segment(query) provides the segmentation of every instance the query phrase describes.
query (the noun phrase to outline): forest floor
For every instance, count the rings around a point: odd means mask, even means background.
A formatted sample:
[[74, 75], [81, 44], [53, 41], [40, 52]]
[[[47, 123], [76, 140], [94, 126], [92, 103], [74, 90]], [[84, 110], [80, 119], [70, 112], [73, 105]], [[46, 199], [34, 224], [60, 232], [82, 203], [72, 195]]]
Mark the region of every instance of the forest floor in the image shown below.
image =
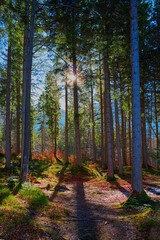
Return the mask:
[[35, 158], [30, 166], [31, 170], [26, 183], [20, 183], [18, 179], [19, 167], [18, 163], [14, 163], [13, 172], [7, 173], [2, 163], [0, 173], [0, 239], [13, 240], [29, 239], [41, 240], [39, 239], [94, 240], [136, 240], [145, 239], [156, 240], [160, 239], [160, 215], [159, 211], [160, 207], [160, 172], [151, 170], [149, 171], [143, 170], [143, 181], [145, 190], [148, 195], [154, 201], [141, 205], [136, 203], [123, 208], [122, 204], [128, 199], [131, 191], [130, 167], [124, 167], [125, 173], [121, 178], [116, 173], [115, 179], [107, 182], [105, 173], [95, 164], [88, 164], [81, 168], [77, 168], [74, 164], [69, 165], [61, 164], [52, 164]]

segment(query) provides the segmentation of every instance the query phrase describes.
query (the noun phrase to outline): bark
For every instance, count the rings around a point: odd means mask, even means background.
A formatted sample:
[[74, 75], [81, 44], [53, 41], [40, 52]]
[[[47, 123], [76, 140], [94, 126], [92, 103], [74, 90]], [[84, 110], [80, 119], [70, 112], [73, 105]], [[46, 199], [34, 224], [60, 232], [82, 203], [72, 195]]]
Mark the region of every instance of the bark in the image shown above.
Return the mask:
[[78, 103], [78, 93], [77, 76], [77, 71], [76, 60], [76, 56], [75, 47], [72, 48], [73, 60], [73, 73], [75, 77], [74, 86], [73, 85], [74, 97], [74, 122], [75, 136], [76, 152], [76, 161], [77, 165], [81, 166], [82, 165], [81, 152], [81, 144], [80, 139], [79, 124], [79, 120]]
[[42, 155], [44, 153], [45, 149], [45, 114], [43, 109], [43, 119], [41, 129], [41, 149]]
[[30, 149], [30, 104], [31, 84], [31, 79], [32, 59], [33, 44], [34, 30], [34, 23], [36, 4], [36, 0], [32, 0], [32, 7], [31, 12], [30, 27], [29, 24], [29, 0], [25, 0], [25, 26], [24, 37], [24, 41], [23, 72], [23, 94], [22, 99], [23, 97], [22, 104], [22, 153], [21, 174], [21, 179], [22, 181], [26, 180], [28, 172], [28, 168]]
[[6, 146], [5, 148], [6, 144], [6, 122], [5, 124], [6, 120], [6, 115], [4, 112], [3, 117], [3, 127], [4, 125], [3, 132], [3, 148], [4, 152], [5, 150]]
[[111, 121], [111, 138], [112, 136], [111, 141], [112, 151], [112, 155], [114, 170], [116, 167], [115, 157], [115, 153], [114, 138], [114, 134], [113, 121], [113, 117], [112, 108], [111, 95], [110, 97], [110, 107]]
[[123, 165], [126, 165], [126, 145], [125, 130], [125, 114], [123, 110], [122, 95], [123, 97], [123, 83], [122, 80], [120, 85], [121, 95], [121, 129], [122, 145], [122, 153]]
[[[117, 95], [114, 101], [115, 107], [115, 115], [116, 131], [116, 143], [117, 153], [117, 157], [119, 168], [119, 174], [121, 174], [122, 176], [123, 172], [122, 159], [121, 146], [121, 142], [120, 138], [121, 140], [120, 134], [119, 119], [118, 108], [118, 104]], [[114, 69], [114, 93], [117, 94], [117, 78], [116, 69]]]
[[[152, 123], [152, 90], [151, 93], [151, 101], [150, 99], [151, 103], [151, 104], [148, 105], [148, 118], [149, 132], [149, 151], [151, 154], [152, 150], [152, 127], [151, 129]], [[150, 166], [153, 166], [152, 159], [151, 155], [150, 158]]]
[[[129, 113], [128, 124], [128, 134], [129, 148], [129, 165], [132, 165], [132, 147], [131, 132], [131, 113], [130, 104], [130, 100], [128, 97], [128, 109]], [[128, 93], [130, 94], [129, 87], [128, 89]]]
[[132, 70], [132, 133], [133, 139], [132, 137], [133, 145], [132, 143], [133, 149], [133, 157], [132, 178], [132, 187], [133, 191], [138, 193], [141, 194], [143, 190], [142, 179], [142, 159], [141, 152], [142, 154], [141, 139], [141, 120], [140, 99], [140, 82], [139, 61], [139, 46], [138, 27], [137, 0], [132, 0], [130, 1], [131, 13], [131, 48]]
[[96, 160], [96, 151], [95, 136], [95, 129], [94, 114], [94, 108], [93, 93], [93, 86], [92, 75], [91, 77], [91, 112], [92, 126], [92, 145], [93, 157], [93, 161], [95, 164]]
[[17, 120], [16, 118], [16, 150], [17, 154], [20, 154], [20, 78], [21, 80], [20, 67], [19, 69], [19, 74], [16, 84], [17, 84], [16, 88], [17, 86], [17, 103], [16, 116]]
[[104, 56], [104, 63], [105, 85], [105, 95], [106, 93], [105, 100], [105, 108], [106, 108], [105, 112], [106, 116], [105, 115], [106, 125], [106, 135], [107, 151], [108, 169], [108, 176], [111, 178], [115, 177], [114, 176], [113, 162], [112, 149], [112, 134], [111, 112], [111, 108], [110, 103], [111, 105], [110, 98], [110, 81], [109, 76], [108, 59], [108, 53], [105, 49]]
[[104, 158], [104, 132], [103, 127], [104, 123], [103, 118], [103, 98], [102, 85], [101, 70], [101, 66], [99, 66], [100, 82], [100, 104], [101, 120], [101, 155], [102, 167], [106, 166], [105, 165]]
[[55, 117], [54, 126], [55, 130], [54, 139], [54, 156], [57, 160], [57, 154], [56, 156], [57, 150], [57, 106], [55, 103]]
[[45, 141], [46, 134], [45, 131], [45, 114], [43, 109], [43, 153], [45, 150], [45, 144], [46, 146]]
[[[54, 131], [53, 128], [54, 130], [53, 123], [53, 112], [51, 112], [51, 144], [53, 153], [54, 155]], [[52, 111], [53, 111], [53, 110], [52, 109]]]
[[[158, 121], [157, 106], [157, 93], [156, 88], [156, 84], [154, 81], [154, 90], [155, 96], [154, 94], [155, 98], [154, 100], [155, 108], [155, 113], [156, 127], [156, 148], [160, 147], [159, 146], [159, 142], [158, 133], [159, 135], [158, 126]], [[157, 149], [157, 159], [159, 159], [159, 152]]]
[[68, 87], [66, 82], [65, 89], [65, 162], [67, 163], [69, 162], [68, 157]]
[[106, 108], [106, 91], [104, 87], [104, 94], [103, 98], [104, 106], [104, 141], [105, 139], [104, 145], [105, 149], [104, 147], [104, 166], [103, 166], [104, 168], [108, 167], [108, 163], [107, 152], [107, 126], [106, 122], [107, 124], [107, 120], [106, 115], [107, 117]]
[[11, 168], [11, 135], [10, 118], [10, 94], [11, 76], [11, 42], [10, 37], [9, 35], [8, 44], [8, 54], [7, 69], [7, 73], [6, 90], [6, 144], [5, 148], [6, 156], [6, 168], [9, 169]]
[[146, 168], [148, 169], [148, 155], [147, 148], [146, 133], [146, 122], [145, 118], [146, 120], [145, 115], [145, 107], [144, 103], [145, 105], [144, 96], [144, 92], [142, 92], [141, 97], [141, 110], [142, 114], [141, 119], [142, 139], [142, 161]]

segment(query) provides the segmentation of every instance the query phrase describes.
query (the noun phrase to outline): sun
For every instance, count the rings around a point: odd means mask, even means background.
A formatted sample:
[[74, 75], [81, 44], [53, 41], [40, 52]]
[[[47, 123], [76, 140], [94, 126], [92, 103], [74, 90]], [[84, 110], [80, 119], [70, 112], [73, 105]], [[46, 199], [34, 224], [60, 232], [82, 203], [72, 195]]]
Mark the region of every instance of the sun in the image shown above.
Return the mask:
[[82, 84], [82, 79], [81, 75], [77, 70], [77, 74], [75, 74], [74, 75], [73, 70], [72, 68], [68, 68], [65, 74], [65, 80], [68, 85], [68, 86], [73, 87], [75, 82], [77, 82], [77, 85], [80, 87]]

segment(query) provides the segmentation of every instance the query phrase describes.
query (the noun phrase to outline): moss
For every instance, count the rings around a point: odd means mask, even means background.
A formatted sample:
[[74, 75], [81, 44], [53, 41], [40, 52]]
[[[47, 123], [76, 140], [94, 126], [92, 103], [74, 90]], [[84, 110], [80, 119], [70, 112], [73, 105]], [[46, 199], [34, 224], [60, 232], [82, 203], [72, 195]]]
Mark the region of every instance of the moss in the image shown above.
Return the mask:
[[28, 203], [32, 209], [37, 210], [39, 208], [48, 204], [48, 198], [42, 191], [42, 190], [33, 186], [30, 186], [30, 187], [25, 184], [23, 184], [22, 189], [20, 189], [19, 193], [17, 194], [21, 197], [28, 202]]
[[132, 191], [129, 197], [122, 205], [124, 207], [128, 207], [135, 208], [135, 206], [139, 206], [140, 207], [144, 205], [145, 204], [149, 204], [149, 205], [153, 203], [149, 196], [148, 196], [144, 190], [139, 194], [137, 191]]

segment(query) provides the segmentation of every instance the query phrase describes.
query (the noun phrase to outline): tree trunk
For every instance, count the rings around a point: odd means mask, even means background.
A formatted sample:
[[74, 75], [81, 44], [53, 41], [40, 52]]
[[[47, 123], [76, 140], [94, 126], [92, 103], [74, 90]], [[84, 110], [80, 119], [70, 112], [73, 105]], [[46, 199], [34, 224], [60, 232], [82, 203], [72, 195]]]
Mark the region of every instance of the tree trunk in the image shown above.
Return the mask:
[[135, 192], [139, 194], [143, 191], [142, 178], [142, 160], [141, 155], [142, 151], [141, 142], [141, 120], [140, 99], [140, 82], [139, 61], [139, 46], [138, 27], [138, 23], [137, 4], [137, 0], [132, 0], [130, 1], [131, 13], [131, 48], [132, 70], [132, 129], [133, 135], [132, 133], [133, 139], [132, 137], [133, 145], [132, 143], [133, 151], [133, 157], [132, 178], [132, 186], [133, 192]]
[[24, 41], [23, 72], [23, 88], [22, 117], [22, 153], [21, 174], [21, 179], [22, 181], [26, 180], [26, 179], [28, 172], [28, 168], [30, 149], [30, 104], [31, 84], [31, 79], [32, 59], [33, 44], [34, 30], [34, 23], [36, 4], [36, 0], [32, 0], [32, 8], [31, 13], [30, 28], [29, 25], [29, 0], [25, 0], [25, 26], [24, 37]]
[[[143, 93], [142, 91], [141, 98], [141, 114], [142, 112], [141, 117], [141, 127], [142, 131], [141, 129], [142, 135], [142, 161], [146, 168], [148, 169], [148, 155], [147, 148], [146, 133], [146, 127], [145, 112], [145, 107], [144, 103], [145, 105], [144, 98], [144, 92]], [[143, 89], [142, 87], [143, 92], [144, 91]]]
[[54, 129], [55, 127], [54, 141], [54, 156], [57, 161], [57, 154], [56, 156], [57, 150], [57, 106], [55, 103], [55, 118], [54, 125], [55, 123]]
[[104, 106], [104, 141], [105, 139], [104, 148], [105, 146], [104, 151], [104, 166], [103, 166], [104, 168], [108, 167], [108, 163], [107, 152], [107, 127], [106, 122], [107, 124], [107, 119], [106, 115], [107, 117], [106, 108], [106, 90], [104, 86], [104, 94], [103, 98]]
[[125, 114], [123, 110], [122, 95], [123, 97], [123, 83], [122, 80], [120, 84], [121, 98], [121, 129], [122, 145], [122, 153], [123, 165], [126, 165], [126, 145], [125, 130]]
[[[148, 118], [149, 132], [149, 151], [151, 154], [152, 150], [152, 89], [151, 92], [151, 101], [150, 99], [151, 104], [148, 105]], [[153, 166], [152, 159], [151, 155], [150, 158], [150, 166]], [[151, 117], [150, 115], [151, 113]]]
[[43, 132], [44, 134], [43, 129], [43, 124], [42, 122], [41, 129], [41, 153], [43, 154], [44, 150], [43, 139], [44, 139]]
[[6, 147], [5, 145], [6, 151], [6, 168], [9, 169], [11, 168], [11, 135], [10, 118], [10, 94], [11, 76], [11, 40], [9, 35], [8, 38], [8, 54], [7, 69], [7, 73], [6, 90]]
[[74, 93], [74, 120], [75, 136], [76, 152], [76, 161], [77, 165], [81, 166], [82, 165], [81, 152], [81, 145], [80, 138], [79, 125], [79, 121], [78, 104], [78, 94], [77, 77], [77, 71], [76, 60], [76, 56], [75, 47], [72, 48], [73, 60], [73, 73], [75, 77], [73, 89]]
[[106, 134], [105, 132], [107, 139], [107, 151], [108, 169], [108, 176], [111, 178], [115, 177], [114, 176], [113, 162], [112, 149], [112, 135], [111, 128], [112, 130], [111, 121], [111, 117], [110, 94], [110, 81], [109, 76], [108, 59], [108, 54], [106, 50], [104, 53], [104, 63], [105, 85], [105, 92], [106, 94], [105, 99], [105, 103], [106, 111], [105, 109], [106, 118], [105, 116], [106, 124]]
[[6, 114], [4, 113], [5, 111], [4, 109], [3, 116], [3, 127], [4, 125], [3, 132], [3, 149], [5, 153], [6, 143]]
[[[157, 106], [157, 96], [156, 85], [154, 81], [154, 90], [155, 96], [154, 94], [155, 98], [154, 100], [156, 101], [154, 101], [155, 105], [155, 113], [156, 127], [156, 148], [160, 147], [159, 146], [159, 142], [158, 133], [159, 135], [158, 130], [158, 121]], [[159, 158], [159, 152], [157, 149], [157, 161]]]
[[[92, 126], [92, 142], [93, 156], [93, 161], [95, 164], [96, 160], [96, 151], [95, 136], [95, 129], [94, 114], [94, 109], [93, 94], [93, 85], [92, 76], [91, 77], [91, 112]], [[92, 75], [92, 73], [90, 74]]]
[[[114, 102], [115, 104], [115, 115], [116, 131], [116, 140], [117, 156], [119, 168], [119, 174], [121, 174], [122, 176], [123, 172], [122, 159], [121, 146], [121, 142], [119, 122], [118, 106], [117, 96], [116, 96]], [[114, 69], [114, 91], [115, 95], [118, 95], [117, 94], [117, 78], [116, 69]]]
[[69, 162], [68, 157], [68, 87], [66, 82], [65, 87], [65, 162], [67, 163]]
[[112, 106], [111, 95], [110, 98], [110, 106], [111, 120], [111, 137], [112, 137], [111, 141], [112, 145], [111, 143], [112, 149], [112, 155], [114, 170], [116, 167], [115, 157], [115, 153], [114, 138], [114, 134], [113, 121]]
[[16, 115], [17, 117], [16, 122], [16, 150], [17, 154], [20, 154], [20, 78], [21, 80], [20, 67], [19, 70], [19, 76], [18, 76], [16, 84], [17, 84], [17, 106]]
[[101, 67], [99, 62], [99, 66], [100, 82], [100, 104], [101, 120], [101, 155], [102, 167], [106, 166], [105, 165], [104, 158], [104, 138], [103, 123], [103, 99], [102, 84], [101, 71]]
[[[128, 126], [128, 133], [129, 147], [129, 164], [131, 167], [132, 163], [132, 147], [131, 132], [131, 113], [130, 104], [130, 100], [128, 96], [128, 109], [129, 113]], [[130, 94], [129, 87], [128, 88], [128, 92], [130, 96]]]

